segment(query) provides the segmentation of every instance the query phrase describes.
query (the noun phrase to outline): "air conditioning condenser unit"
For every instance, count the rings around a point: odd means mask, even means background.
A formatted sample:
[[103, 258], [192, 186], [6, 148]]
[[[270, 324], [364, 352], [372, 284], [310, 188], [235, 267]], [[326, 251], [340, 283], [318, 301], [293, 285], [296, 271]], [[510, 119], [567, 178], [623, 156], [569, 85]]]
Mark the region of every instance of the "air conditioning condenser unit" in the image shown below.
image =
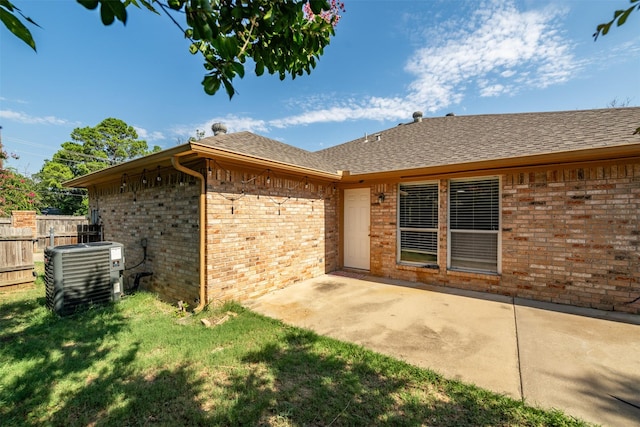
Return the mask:
[[102, 304], [119, 300], [121, 296], [123, 287], [124, 257], [124, 245], [116, 242], [95, 242], [73, 245], [67, 245], [45, 248], [45, 267], [46, 299], [48, 307], [57, 313], [63, 315], [73, 313], [77, 308], [93, 304]]

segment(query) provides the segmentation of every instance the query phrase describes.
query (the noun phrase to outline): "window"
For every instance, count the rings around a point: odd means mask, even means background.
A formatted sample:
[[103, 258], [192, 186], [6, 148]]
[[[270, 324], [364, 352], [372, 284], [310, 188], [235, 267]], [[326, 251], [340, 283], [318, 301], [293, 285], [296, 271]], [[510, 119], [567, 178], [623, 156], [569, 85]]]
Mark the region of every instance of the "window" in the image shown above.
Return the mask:
[[399, 246], [398, 261], [406, 263], [413, 263], [423, 265], [432, 265], [437, 264], [438, 234], [438, 182], [434, 183], [408, 183], [399, 185], [399, 198], [398, 217], [399, 230], [398, 234]]
[[451, 180], [449, 188], [449, 265], [450, 269], [458, 269], [491, 272], [498, 273], [499, 233], [500, 222], [499, 211], [499, 178], [495, 178], [468, 180]]

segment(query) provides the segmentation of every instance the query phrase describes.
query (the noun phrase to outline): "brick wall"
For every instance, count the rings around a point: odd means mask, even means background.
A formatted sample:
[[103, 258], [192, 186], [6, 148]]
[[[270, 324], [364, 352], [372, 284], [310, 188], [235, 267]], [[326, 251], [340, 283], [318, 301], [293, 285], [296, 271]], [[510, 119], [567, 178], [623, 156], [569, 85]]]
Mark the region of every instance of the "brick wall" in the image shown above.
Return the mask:
[[[640, 295], [640, 163], [619, 163], [580, 168], [560, 168], [528, 173], [513, 173], [502, 176], [502, 275], [447, 271], [447, 225], [448, 179], [440, 180], [438, 268], [428, 268], [397, 264], [396, 260], [397, 220], [397, 185], [371, 186], [371, 274], [428, 284], [474, 290], [579, 306], [636, 313], [640, 313], [640, 301], [629, 303]], [[377, 194], [384, 190], [387, 199], [381, 204], [377, 204]]]
[[183, 300], [193, 307], [199, 297], [199, 241], [198, 202], [200, 191], [200, 183], [193, 178], [170, 169], [161, 171], [161, 182], [156, 181], [156, 170], [148, 179], [147, 184], [141, 184], [139, 176], [129, 176], [127, 186], [121, 191], [120, 182], [90, 190], [89, 197], [90, 209], [98, 209], [104, 233], [105, 240], [119, 242], [125, 245], [126, 268], [129, 269], [143, 260], [142, 238], [147, 238], [147, 263], [131, 270], [125, 271], [125, 278], [131, 286], [135, 273], [145, 271], [153, 272], [153, 276], [143, 279], [140, 283], [147, 284], [150, 290], [158, 293], [162, 298], [173, 302]]
[[539, 300], [618, 311], [640, 312], [640, 302], [628, 304], [640, 295], [640, 163], [619, 163], [592, 167], [555, 169], [540, 172], [509, 174], [503, 180], [502, 218], [503, 236], [503, 273], [502, 286], [510, 293]]
[[209, 300], [246, 300], [285, 286], [335, 270], [337, 263], [337, 233], [336, 200], [327, 190], [326, 184], [319, 183], [299, 177], [279, 176], [273, 173], [267, 174], [258, 171], [228, 170], [216, 165], [207, 180], [207, 279]]
[[15, 210], [11, 212], [11, 226], [14, 228], [31, 228], [34, 238], [37, 234], [37, 230], [36, 211], [29, 211], [25, 210], [21, 211]]
[[[336, 269], [337, 257], [336, 201], [326, 193], [326, 185], [300, 178], [272, 175], [267, 185], [265, 175], [257, 178], [251, 171], [214, 169], [207, 177], [206, 273], [208, 302], [234, 299], [242, 301]], [[135, 272], [152, 271], [153, 276], [142, 281], [168, 301], [182, 300], [194, 306], [199, 295], [199, 232], [198, 215], [199, 181], [172, 169], [164, 171], [160, 184], [150, 175], [148, 185], [140, 185], [140, 177], [128, 176], [130, 183], [122, 192], [118, 182], [90, 190], [90, 209], [98, 209], [106, 239], [125, 244], [127, 268], [140, 262], [144, 256], [139, 241], [145, 237], [148, 242], [148, 259], [146, 264], [125, 273], [131, 285]]]

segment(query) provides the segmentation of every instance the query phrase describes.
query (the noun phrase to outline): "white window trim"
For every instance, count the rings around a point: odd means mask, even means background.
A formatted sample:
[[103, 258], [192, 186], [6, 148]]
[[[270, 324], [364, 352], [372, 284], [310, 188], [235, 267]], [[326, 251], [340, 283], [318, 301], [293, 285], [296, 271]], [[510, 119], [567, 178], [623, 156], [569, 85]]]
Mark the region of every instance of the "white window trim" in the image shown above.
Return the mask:
[[[404, 265], [422, 267], [436, 267], [439, 265], [439, 261], [440, 213], [440, 181], [428, 180], [430, 181], [411, 181], [398, 183], [396, 188], [397, 192], [396, 218], [397, 222], [396, 243], [396, 260], [397, 264]], [[436, 202], [438, 227], [434, 228], [427, 228], [421, 229], [400, 227], [401, 220], [400, 219], [400, 185], [427, 185], [429, 184], [435, 185], [437, 189], [437, 200]], [[432, 263], [426, 263], [401, 260], [401, 254], [402, 250], [401, 243], [401, 230], [410, 231], [436, 232], [436, 261]]]
[[[492, 275], [498, 275], [502, 274], [502, 176], [482, 176], [462, 179], [449, 179], [447, 182], [447, 270], [461, 272], [468, 272]], [[497, 272], [484, 270], [467, 268], [451, 267], [451, 235], [452, 233], [450, 220], [451, 216], [450, 195], [451, 187], [450, 183], [453, 181], [460, 182], [469, 182], [488, 179], [498, 179], [498, 231], [484, 230], [475, 230], [474, 233], [479, 233], [497, 234]], [[463, 229], [459, 231], [465, 232]]]

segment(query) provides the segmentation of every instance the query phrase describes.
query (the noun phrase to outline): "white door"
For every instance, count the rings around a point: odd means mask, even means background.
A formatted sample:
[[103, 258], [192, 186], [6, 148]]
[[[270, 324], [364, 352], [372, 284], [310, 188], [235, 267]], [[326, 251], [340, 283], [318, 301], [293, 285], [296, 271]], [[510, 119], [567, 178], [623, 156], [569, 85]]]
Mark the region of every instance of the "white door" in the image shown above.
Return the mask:
[[370, 270], [370, 189], [365, 189], [345, 189], [344, 194], [345, 198], [344, 209], [344, 267]]

